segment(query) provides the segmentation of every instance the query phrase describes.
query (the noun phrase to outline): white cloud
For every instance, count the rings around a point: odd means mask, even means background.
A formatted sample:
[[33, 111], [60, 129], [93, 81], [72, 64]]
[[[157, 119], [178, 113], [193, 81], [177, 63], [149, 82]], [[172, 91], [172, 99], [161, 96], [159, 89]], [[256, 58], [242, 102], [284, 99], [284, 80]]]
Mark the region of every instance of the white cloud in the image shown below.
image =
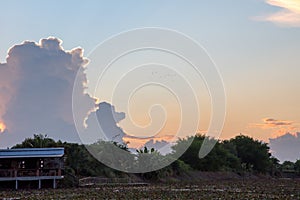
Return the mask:
[[84, 94], [84, 85], [86, 81], [86, 76], [84, 70], [87, 63], [87, 59], [83, 57], [83, 52], [81, 48], [77, 48], [70, 51], [65, 51], [61, 45], [61, 40], [54, 38], [47, 39], [43, 39], [38, 43], [27, 41], [19, 45], [13, 46], [9, 51], [6, 63], [0, 64], [0, 121], [6, 128], [5, 132], [0, 135], [0, 146], [4, 147], [9, 146], [21, 141], [26, 137], [30, 137], [35, 133], [44, 133], [52, 137], [70, 141], [79, 141], [75, 128], [72, 115], [72, 93], [74, 81], [78, 71], [82, 86], [80, 99], [88, 103], [82, 105], [89, 105], [84, 109], [87, 111], [94, 107], [94, 99]]
[[300, 159], [300, 132], [294, 134], [288, 133], [287, 133], [284, 135], [280, 136], [276, 138], [270, 139], [270, 148], [272, 152], [272, 154], [282, 162], [286, 161], [286, 160], [295, 162], [298, 159]]

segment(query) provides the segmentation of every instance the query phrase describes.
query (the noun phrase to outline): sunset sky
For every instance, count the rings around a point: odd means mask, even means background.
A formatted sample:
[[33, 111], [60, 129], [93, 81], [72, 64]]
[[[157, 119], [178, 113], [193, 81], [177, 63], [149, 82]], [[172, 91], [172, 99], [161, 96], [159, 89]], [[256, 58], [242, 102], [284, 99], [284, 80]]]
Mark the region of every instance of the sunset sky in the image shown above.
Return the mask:
[[[36, 42], [41, 49], [52, 49], [51, 42], [45, 40], [44, 44], [39, 43], [40, 39], [51, 37], [58, 38], [63, 42], [60, 44], [65, 51], [80, 47], [84, 50], [83, 56], [81, 50], [74, 50], [70, 53], [72, 57], [71, 62], [77, 66], [85, 66], [84, 56], [91, 60], [90, 54], [97, 45], [113, 35], [132, 29], [147, 27], [160, 27], [178, 31], [192, 38], [203, 46], [216, 64], [223, 79], [227, 100], [225, 125], [220, 138], [227, 139], [242, 133], [267, 142], [271, 139], [290, 133], [295, 135], [300, 129], [300, 0], [257, 0], [235, 1], [231, 0], [187, 1], [178, 1], [174, 0], [164, 1], [140, 1], [136, 0], [122, 1], [18, 1], [14, 0], [8, 1], [0, 0], [0, 118], [0, 147], [10, 146], [39, 131], [59, 139], [66, 140], [70, 137], [62, 134], [66, 130], [71, 130], [54, 120], [62, 119], [72, 127], [71, 114], [66, 114], [63, 106], [65, 102], [60, 104], [58, 99], [52, 100], [50, 95], [72, 87], [71, 83], [61, 90], [56, 88], [60, 83], [46, 85], [48, 93], [34, 83], [35, 72], [40, 73], [52, 79], [54, 75], [48, 76], [51, 70], [42, 71], [28, 68], [30, 64], [22, 66], [21, 62], [24, 56], [34, 57], [38, 52], [12, 50], [11, 60], [6, 60], [9, 49], [28, 40]], [[152, 121], [146, 113], [148, 109], [157, 99], [162, 100], [168, 114], [167, 123], [157, 136], [157, 140], [167, 140], [177, 128], [180, 121], [176, 101], [173, 96], [160, 90], [161, 88], [150, 87], [140, 91], [140, 95], [131, 106], [131, 119], [140, 126], [144, 126]], [[56, 124], [58, 128], [49, 129], [27, 128], [22, 133], [21, 126], [28, 127], [29, 122], [22, 122], [22, 116], [30, 115], [30, 109], [18, 108], [31, 102], [30, 96], [36, 97], [33, 103], [42, 101], [46, 104], [40, 107], [47, 107], [47, 101], [61, 106], [63, 111], [48, 111], [53, 118], [50, 128]], [[196, 95], [203, 100], [200, 107], [202, 113], [200, 125], [196, 131], [205, 133], [210, 119], [210, 112], [209, 95], [205, 89], [203, 82], [199, 82], [199, 90], [203, 89], [203, 93]], [[109, 102], [105, 95], [96, 92], [94, 97], [112, 104], [117, 112], [124, 112], [126, 117], [118, 125], [127, 133], [134, 132], [128, 120], [129, 113], [121, 106], [121, 102]], [[59, 76], [66, 73], [63, 80], [70, 81], [74, 75], [66, 72], [60, 72], [57, 68]], [[93, 76], [87, 64], [87, 79]], [[49, 127], [45, 122], [41, 122], [38, 127]], [[121, 67], [124, 63], [118, 63], [115, 67]], [[32, 84], [26, 88], [24, 83]], [[175, 86], [181, 87], [176, 80]], [[160, 117], [161, 113], [157, 111], [156, 115]], [[51, 131], [60, 131], [53, 135]], [[73, 61], [76, 56], [80, 61]], [[35, 91], [43, 92], [35, 95]], [[6, 70], [8, 65], [12, 70]], [[156, 126], [161, 126], [159, 121]], [[65, 53], [66, 59], [69, 54]], [[77, 68], [73, 67], [74, 73]], [[152, 131], [148, 128], [147, 133]], [[64, 57], [60, 57], [62, 62]]]

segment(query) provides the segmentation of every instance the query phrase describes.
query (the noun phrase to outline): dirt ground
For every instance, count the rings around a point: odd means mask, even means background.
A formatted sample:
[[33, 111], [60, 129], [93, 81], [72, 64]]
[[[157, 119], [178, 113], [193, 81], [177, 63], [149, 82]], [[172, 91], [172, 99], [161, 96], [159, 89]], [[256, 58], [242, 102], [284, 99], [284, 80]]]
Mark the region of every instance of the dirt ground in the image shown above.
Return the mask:
[[104, 185], [87, 188], [54, 189], [28, 190], [17, 190], [19, 191], [10, 190], [0, 191], [0, 199], [300, 199], [300, 180], [274, 179], [268, 179], [260, 180], [256, 179], [254, 180], [207, 180], [196, 182], [188, 182], [141, 185]]

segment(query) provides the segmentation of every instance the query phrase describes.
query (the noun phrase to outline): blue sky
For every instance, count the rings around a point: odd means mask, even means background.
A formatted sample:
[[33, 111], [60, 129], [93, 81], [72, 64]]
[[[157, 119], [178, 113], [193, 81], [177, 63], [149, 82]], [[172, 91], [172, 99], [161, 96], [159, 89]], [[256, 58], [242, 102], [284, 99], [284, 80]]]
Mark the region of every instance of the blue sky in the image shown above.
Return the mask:
[[[224, 81], [228, 100], [227, 113], [223, 136], [225, 138], [231, 137], [242, 132], [263, 140], [290, 132], [300, 131], [298, 124], [300, 120], [299, 69], [300, 35], [300, 29], [297, 21], [299, 14], [297, 5], [292, 4], [293, 0], [257, 0], [235, 1], [231, 0], [189, 1], [160, 1], [156, 0], [150, 1], [39, 1], [20, 1], [12, 0], [8, 1], [0, 0], [0, 62], [4, 62], [9, 48], [26, 40], [38, 41], [42, 38], [53, 36], [62, 39], [64, 49], [69, 50], [78, 46], [83, 47], [86, 55], [101, 42], [111, 36], [120, 32], [135, 28], [150, 27], [159, 27], [177, 30], [191, 37], [204, 46], [218, 66]], [[293, 121], [293, 127], [281, 126], [268, 127], [266, 118], [271, 118], [280, 121]], [[276, 14], [282, 16], [289, 11], [293, 11], [296, 22], [282, 22], [282, 18], [275, 18]]]
[[244, 35], [252, 35], [253, 32], [257, 34], [262, 31], [269, 36], [273, 32], [275, 27], [271, 25], [261, 24], [250, 20], [250, 18], [264, 13], [273, 11], [279, 9], [267, 5], [262, 1], [217, 1], [190, 1], [187, 3], [183, 1], [150, 1], [146, 2], [136, 1], [89, 1], [85, 2], [79, 1], [43, 1], [43, 4], [39, 1], [1, 1], [1, 55], [2, 61], [8, 48], [19, 42], [26, 40], [35, 40], [52, 35], [61, 38], [64, 42], [64, 46], [69, 49], [79, 45], [85, 48], [88, 53], [94, 46], [108, 37], [121, 31], [136, 28], [151, 26], [165, 27], [177, 30], [187, 34], [203, 43], [205, 42], [209, 43], [227, 41], [233, 41]]

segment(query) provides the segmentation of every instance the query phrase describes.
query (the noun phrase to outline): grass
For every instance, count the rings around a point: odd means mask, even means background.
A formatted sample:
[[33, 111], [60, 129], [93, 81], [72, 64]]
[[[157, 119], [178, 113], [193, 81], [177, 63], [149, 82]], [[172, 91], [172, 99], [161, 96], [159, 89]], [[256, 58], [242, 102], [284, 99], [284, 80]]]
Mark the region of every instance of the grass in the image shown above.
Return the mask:
[[131, 186], [121, 185], [109, 186], [107, 185], [89, 188], [52, 189], [32, 190], [22, 190], [14, 191], [12, 190], [0, 191], [0, 199], [80, 199], [300, 199], [300, 180], [258, 180], [239, 180], [205, 181], [194, 183], [185, 183], [153, 184], [146, 186]]

